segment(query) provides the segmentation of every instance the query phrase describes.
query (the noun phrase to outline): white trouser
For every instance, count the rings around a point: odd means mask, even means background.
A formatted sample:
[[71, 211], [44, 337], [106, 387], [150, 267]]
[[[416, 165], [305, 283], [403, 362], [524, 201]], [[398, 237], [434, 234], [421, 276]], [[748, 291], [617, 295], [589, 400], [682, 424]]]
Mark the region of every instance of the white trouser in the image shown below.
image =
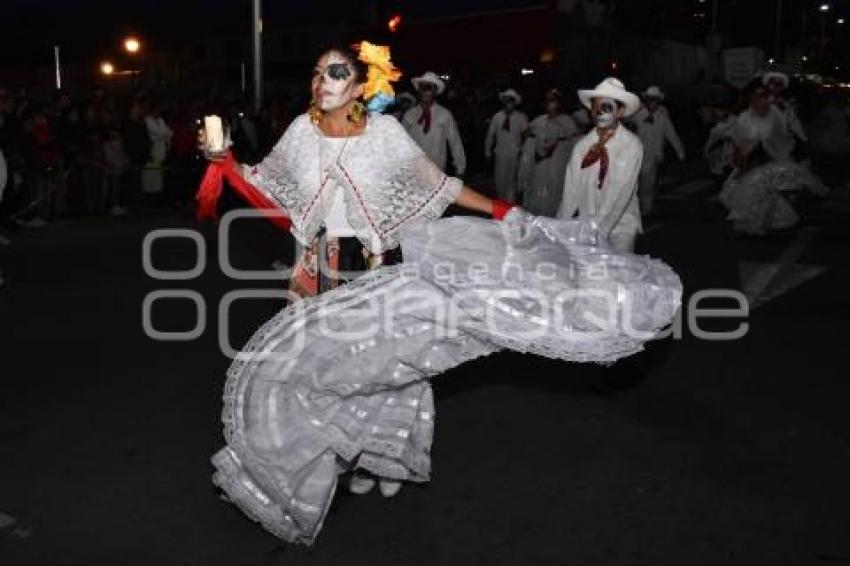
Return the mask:
[[495, 164], [494, 177], [496, 192], [498, 197], [509, 202], [514, 202], [516, 197], [517, 187], [517, 177], [519, 162], [519, 153], [507, 153], [505, 154], [496, 152], [494, 159]]

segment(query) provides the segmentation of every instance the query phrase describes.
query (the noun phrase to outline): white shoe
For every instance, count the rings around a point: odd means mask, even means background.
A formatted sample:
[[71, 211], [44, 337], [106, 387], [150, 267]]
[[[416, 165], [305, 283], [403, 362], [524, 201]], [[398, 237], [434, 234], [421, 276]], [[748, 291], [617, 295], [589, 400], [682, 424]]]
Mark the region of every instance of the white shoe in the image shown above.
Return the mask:
[[397, 480], [389, 480], [383, 479], [379, 481], [379, 488], [382, 495], [387, 498], [395, 496], [400, 490], [402, 486], [402, 482]]
[[374, 488], [376, 481], [371, 477], [357, 473], [356, 473], [350, 478], [349, 488], [350, 492], [354, 494], [360, 495], [368, 493]]

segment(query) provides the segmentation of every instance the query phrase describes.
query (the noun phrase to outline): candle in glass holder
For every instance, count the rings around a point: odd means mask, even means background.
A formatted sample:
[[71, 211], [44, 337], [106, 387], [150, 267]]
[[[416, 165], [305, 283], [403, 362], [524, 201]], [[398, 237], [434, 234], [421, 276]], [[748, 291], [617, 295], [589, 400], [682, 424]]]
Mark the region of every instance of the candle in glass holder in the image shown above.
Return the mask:
[[218, 115], [204, 116], [204, 121], [205, 143], [207, 152], [213, 154], [222, 153], [226, 150], [225, 145], [224, 132], [221, 118]]

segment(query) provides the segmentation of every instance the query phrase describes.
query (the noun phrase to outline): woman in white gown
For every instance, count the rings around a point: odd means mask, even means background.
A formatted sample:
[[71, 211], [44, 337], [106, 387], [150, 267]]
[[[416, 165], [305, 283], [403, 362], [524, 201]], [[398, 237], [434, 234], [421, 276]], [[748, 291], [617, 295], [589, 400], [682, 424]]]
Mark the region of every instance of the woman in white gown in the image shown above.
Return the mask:
[[762, 235], [772, 230], [791, 228], [800, 219], [786, 195], [794, 191], [807, 190], [818, 195], [824, 195], [829, 190], [806, 167], [793, 161], [791, 155], [794, 148], [793, 138], [787, 132], [785, 122], [777, 109], [772, 106], [769, 91], [760, 83], [752, 87], [750, 108], [739, 115], [732, 132], [735, 168], [726, 181], [720, 194], [720, 201], [729, 211], [728, 219], [732, 221], [735, 230], [741, 233], [753, 235]]
[[[350, 227], [369, 253], [378, 254], [401, 243], [405, 263], [378, 268], [324, 293], [294, 302], [260, 328], [233, 362], [225, 386], [223, 419], [227, 445], [213, 456], [214, 482], [249, 516], [283, 540], [311, 544], [321, 528], [341, 474], [351, 471], [361, 478], [380, 477], [391, 495], [402, 481], [428, 481], [430, 473], [430, 451], [435, 415], [429, 378], [463, 362], [507, 348], [577, 361], [611, 361], [635, 352], [675, 315], [681, 296], [681, 283], [668, 266], [648, 258], [616, 255], [589, 225], [533, 217], [521, 210], [481, 196], [440, 172], [392, 117], [370, 113], [356, 129], [345, 123], [362, 87], [354, 58], [334, 49], [319, 60], [312, 90], [323, 115], [315, 122], [307, 114], [296, 119], [267, 158], [255, 167], [237, 166], [230, 158], [212, 165], [240, 184], [247, 180], [266, 202], [290, 217], [294, 236], [305, 244], [314, 238], [334, 201], [326, 187], [341, 191]], [[463, 217], [437, 220], [446, 206], [453, 201], [505, 221]], [[324, 159], [326, 138], [337, 134], [350, 141], [329, 160]], [[336, 106], [340, 90], [356, 93], [346, 105]], [[353, 87], [333, 82], [354, 77]], [[208, 195], [199, 195], [202, 207], [209, 206]]]
[[561, 93], [555, 88], [546, 93], [544, 100], [546, 113], [534, 119], [528, 126], [528, 133], [522, 155], [519, 174], [523, 208], [536, 215], [554, 217], [560, 205], [566, 168], [575, 144], [582, 134], [572, 117], [564, 113]]

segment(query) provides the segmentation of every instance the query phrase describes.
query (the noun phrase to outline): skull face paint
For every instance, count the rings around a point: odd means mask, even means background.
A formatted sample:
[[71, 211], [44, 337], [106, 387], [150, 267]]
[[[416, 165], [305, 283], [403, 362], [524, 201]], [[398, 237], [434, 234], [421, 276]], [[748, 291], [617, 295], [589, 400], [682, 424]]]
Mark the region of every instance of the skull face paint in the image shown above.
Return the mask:
[[316, 67], [311, 85], [313, 97], [323, 111], [335, 110], [346, 105], [357, 97], [357, 85], [355, 81], [355, 73], [350, 63], [340, 53], [330, 52], [320, 58]]
[[427, 104], [432, 102], [436, 96], [437, 86], [431, 83], [425, 82], [420, 84], [418, 89], [419, 97], [422, 102]]
[[592, 112], [596, 126], [604, 129], [613, 127], [616, 124], [619, 117], [619, 107], [615, 100], [608, 98], [598, 98], [593, 100], [592, 107]]

